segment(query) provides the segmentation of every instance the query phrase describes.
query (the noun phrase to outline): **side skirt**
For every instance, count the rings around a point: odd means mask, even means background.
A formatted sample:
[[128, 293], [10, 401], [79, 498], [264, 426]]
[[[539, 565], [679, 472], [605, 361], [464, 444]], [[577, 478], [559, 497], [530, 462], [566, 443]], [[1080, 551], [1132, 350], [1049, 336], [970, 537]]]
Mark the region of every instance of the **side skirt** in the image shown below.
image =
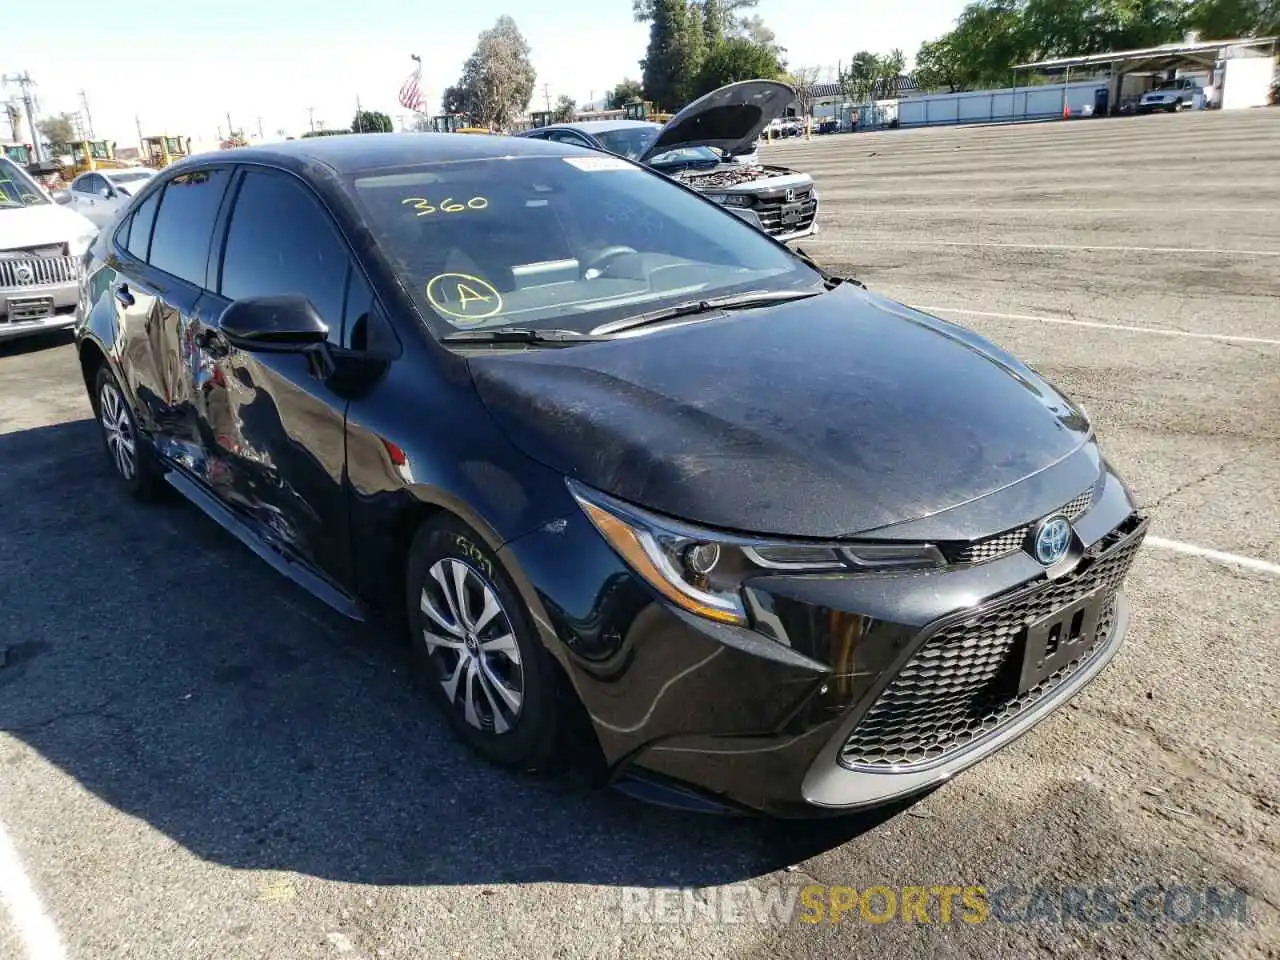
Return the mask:
[[359, 601], [314, 571], [311, 566], [283, 546], [260, 535], [254, 528], [193, 480], [178, 470], [170, 468], [164, 477], [166, 482], [281, 574], [342, 615], [356, 621], [365, 621], [365, 611]]

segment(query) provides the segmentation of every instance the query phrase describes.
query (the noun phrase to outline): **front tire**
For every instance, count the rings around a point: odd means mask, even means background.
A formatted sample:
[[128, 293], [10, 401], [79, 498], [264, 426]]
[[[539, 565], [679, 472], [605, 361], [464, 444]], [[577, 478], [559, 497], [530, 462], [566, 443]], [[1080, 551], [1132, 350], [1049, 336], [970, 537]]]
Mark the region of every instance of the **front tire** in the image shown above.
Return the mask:
[[439, 708], [445, 713], [456, 733], [486, 759], [503, 766], [539, 771], [550, 765], [558, 740], [560, 712], [555, 668], [532, 627], [532, 622], [516, 590], [494, 553], [464, 524], [450, 516], [426, 523], [416, 536], [408, 555], [406, 600], [411, 644], [420, 676]]
[[123, 391], [108, 367], [104, 363], [99, 369], [96, 377], [94, 398], [97, 417], [109, 461], [118, 480], [130, 496], [140, 500], [149, 500], [155, 497], [158, 487], [158, 472], [150, 446], [138, 430], [136, 420]]

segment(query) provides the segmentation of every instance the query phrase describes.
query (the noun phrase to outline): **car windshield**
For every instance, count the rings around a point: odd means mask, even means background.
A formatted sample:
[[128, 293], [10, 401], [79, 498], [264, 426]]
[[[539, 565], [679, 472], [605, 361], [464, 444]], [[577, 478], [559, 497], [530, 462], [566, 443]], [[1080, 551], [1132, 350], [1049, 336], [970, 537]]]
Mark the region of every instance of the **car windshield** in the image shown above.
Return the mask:
[[125, 194], [132, 196], [147, 182], [152, 178], [153, 174], [149, 171], [127, 171], [123, 172], [114, 172], [106, 174], [108, 180]]
[[[637, 161], [657, 138], [662, 127], [656, 124], [643, 127], [630, 127], [596, 133], [596, 138], [608, 151]], [[655, 155], [648, 162], [655, 166], [662, 166], [719, 161], [719, 155], [708, 147], [697, 146], [680, 148]]]
[[32, 178], [16, 164], [6, 157], [0, 157], [0, 207], [7, 208], [11, 207], [32, 206], [48, 203], [48, 199]]
[[607, 323], [668, 306], [738, 294], [822, 289], [820, 274], [742, 220], [656, 174], [613, 156], [586, 155], [514, 157], [427, 164], [354, 176], [352, 184], [371, 231], [437, 335], [496, 326], [587, 331]]

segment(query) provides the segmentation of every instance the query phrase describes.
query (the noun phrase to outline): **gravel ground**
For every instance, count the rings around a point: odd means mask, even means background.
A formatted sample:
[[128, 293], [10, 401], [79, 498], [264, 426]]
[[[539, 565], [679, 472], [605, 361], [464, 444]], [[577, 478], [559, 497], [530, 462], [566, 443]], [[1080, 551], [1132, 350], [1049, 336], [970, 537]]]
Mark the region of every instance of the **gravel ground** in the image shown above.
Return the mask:
[[[1280, 942], [1280, 577], [1149, 545], [1131, 574], [1132, 633], [1114, 664], [1073, 703], [1016, 744], [903, 811], [814, 825], [698, 818], [647, 807], [569, 779], [545, 781], [507, 775], [472, 759], [419, 698], [396, 643], [334, 617], [180, 501], [145, 508], [126, 503], [112, 487], [69, 343], [59, 338], [0, 346], [0, 820], [70, 958], [691, 957], [931, 956], [1264, 956]], [[838, 136], [766, 146], [768, 159], [814, 172], [823, 195], [820, 237], [801, 245], [831, 268], [857, 275], [877, 290], [969, 325], [1027, 359], [1090, 408], [1107, 451], [1153, 516], [1154, 536], [1279, 563], [1280, 549], [1280, 110]], [[870, 922], [855, 908], [838, 925], [757, 915], [762, 896], [788, 897], [806, 883], [858, 888], [979, 884], [1025, 913], [1040, 888], [1056, 913], [1070, 888], [1140, 891], [1154, 917], [1122, 912], [1111, 922], [1051, 919], [1037, 909], [1026, 922], [943, 920], [934, 899], [929, 923]], [[704, 887], [700, 905], [668, 904], [670, 922], [651, 922], [646, 890], [673, 885]], [[1246, 920], [1204, 912], [1207, 888], [1247, 891]], [[15, 917], [0, 910], [0, 957], [24, 960]], [[15, 872], [0, 859], [0, 892], [12, 895]]]

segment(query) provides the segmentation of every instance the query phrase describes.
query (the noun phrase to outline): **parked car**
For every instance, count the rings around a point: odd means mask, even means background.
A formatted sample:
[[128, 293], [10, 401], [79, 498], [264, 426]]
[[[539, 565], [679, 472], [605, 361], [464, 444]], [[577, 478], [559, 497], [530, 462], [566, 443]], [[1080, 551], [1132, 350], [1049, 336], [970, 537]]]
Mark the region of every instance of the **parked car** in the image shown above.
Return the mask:
[[938, 785], [1027, 731], [1094, 677], [1118, 650], [1128, 617], [1121, 585], [1147, 528], [1126, 487], [1100, 453], [1086, 413], [1032, 370], [980, 336], [833, 276], [664, 176], [614, 156], [536, 139], [389, 134], [311, 139], [195, 157], [159, 173], [89, 253], [76, 340], [84, 379], [119, 485], [143, 499], [163, 483], [179, 491], [287, 577], [352, 618], [380, 605], [400, 612], [432, 696], [461, 738], [490, 760], [520, 768], [543, 767], [556, 755], [572, 704], [610, 777], [641, 776], [675, 802], [788, 815], [858, 809]]
[[1174, 112], [1200, 107], [1204, 104], [1206, 97], [1205, 90], [1198, 82], [1191, 78], [1184, 77], [1164, 82], [1143, 94], [1137, 105], [1137, 113], [1148, 113], [1159, 110]]
[[0, 157], [0, 340], [71, 327], [74, 323], [80, 273], [79, 261], [98, 229], [78, 213], [57, 202], [23, 169], [7, 157]]
[[621, 119], [556, 124], [522, 132], [521, 137], [554, 141], [609, 152], [649, 166], [686, 185], [785, 243], [816, 234], [819, 196], [811, 176], [786, 168], [759, 163], [757, 149], [764, 130], [795, 98], [794, 89], [778, 81], [754, 80], [727, 85], [691, 103], [665, 124]]
[[77, 176], [70, 186], [71, 206], [100, 228], [113, 220], [135, 194], [148, 182], [155, 172], [148, 168], [136, 168], [90, 171]]

